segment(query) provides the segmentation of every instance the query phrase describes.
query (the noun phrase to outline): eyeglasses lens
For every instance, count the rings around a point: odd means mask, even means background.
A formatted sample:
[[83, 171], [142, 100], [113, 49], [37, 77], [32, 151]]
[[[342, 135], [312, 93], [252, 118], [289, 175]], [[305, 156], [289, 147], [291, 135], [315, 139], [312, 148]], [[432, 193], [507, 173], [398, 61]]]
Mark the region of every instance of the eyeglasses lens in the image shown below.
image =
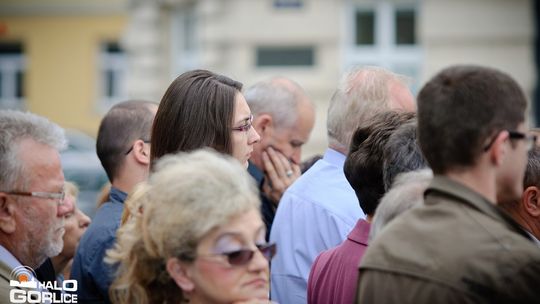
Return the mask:
[[[244, 250], [240, 250], [232, 252], [226, 254], [228, 261], [230, 265], [238, 266], [247, 264], [254, 257], [255, 251], [246, 249]], [[257, 248], [268, 261], [275, 255], [276, 251], [276, 244], [271, 244], [269, 245], [258, 245]]]

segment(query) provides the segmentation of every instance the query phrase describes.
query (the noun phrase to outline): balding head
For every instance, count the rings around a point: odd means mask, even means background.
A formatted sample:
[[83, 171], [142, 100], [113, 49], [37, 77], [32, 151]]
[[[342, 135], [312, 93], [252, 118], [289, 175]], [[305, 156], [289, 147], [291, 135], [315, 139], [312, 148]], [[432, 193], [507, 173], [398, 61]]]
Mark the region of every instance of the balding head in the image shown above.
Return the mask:
[[261, 142], [255, 146], [251, 161], [262, 170], [262, 153], [270, 146], [282, 152], [287, 158], [296, 163], [300, 162], [301, 150], [302, 145], [308, 140], [314, 124], [314, 107], [313, 103], [302, 88], [295, 82], [289, 79], [282, 77], [277, 77], [264, 81], [260, 82], [247, 89], [244, 95], [255, 118], [253, 125], [258, 133], [261, 135]]
[[327, 130], [330, 147], [340, 151], [345, 154], [348, 149], [352, 134], [356, 128], [378, 113], [390, 110], [399, 110], [409, 112], [414, 112], [416, 108], [413, 97], [407, 86], [406, 78], [379, 67], [363, 67], [352, 71], [344, 75], [339, 85], [330, 102], [327, 121]]

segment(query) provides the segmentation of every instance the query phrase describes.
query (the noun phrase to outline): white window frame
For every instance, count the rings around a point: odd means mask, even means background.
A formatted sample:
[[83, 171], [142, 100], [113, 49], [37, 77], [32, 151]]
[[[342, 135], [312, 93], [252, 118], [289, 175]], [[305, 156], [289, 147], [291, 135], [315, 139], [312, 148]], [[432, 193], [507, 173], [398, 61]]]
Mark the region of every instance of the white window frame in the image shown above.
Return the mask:
[[[100, 47], [99, 53], [100, 66], [98, 78], [99, 80], [99, 109], [102, 113], [107, 111], [115, 104], [126, 100], [128, 96], [127, 85], [127, 75], [128, 65], [127, 56], [124, 52], [116, 53], [107, 52], [107, 43], [103, 43]], [[107, 71], [112, 71], [113, 75], [114, 89], [111, 96], [108, 96], [107, 91]]]
[[[344, 6], [345, 12], [344, 34], [343, 53], [343, 70], [347, 70], [350, 66], [367, 65], [374, 65], [384, 67], [401, 74], [405, 74], [411, 77], [415, 83], [412, 91], [415, 91], [419, 80], [423, 55], [417, 34], [415, 45], [399, 45], [395, 43], [395, 11], [401, 9], [410, 9], [416, 11], [416, 23], [418, 23], [419, 4], [415, 1], [408, 3], [399, 3], [381, 0], [370, 3], [355, 3], [350, 1]], [[365, 46], [356, 44], [355, 38], [356, 25], [355, 17], [357, 11], [373, 11], [375, 16], [374, 32], [374, 44]]]
[[[172, 18], [171, 19], [171, 62], [173, 63], [171, 71], [171, 78], [175, 78], [180, 74], [186, 71], [198, 68], [200, 60], [198, 51], [198, 35], [197, 12], [196, 2], [186, 5], [180, 6], [174, 9]], [[189, 22], [191, 22], [191, 29], [187, 31], [185, 25]], [[190, 47], [185, 43], [186, 39], [190, 41]]]
[[0, 54], [0, 70], [2, 75], [0, 83], [2, 95], [0, 98], [0, 108], [7, 109], [17, 109], [21, 110], [25, 108], [26, 99], [23, 97], [16, 97], [16, 76], [17, 72], [25, 72], [27, 68], [27, 61], [25, 55], [21, 53], [22, 54]]

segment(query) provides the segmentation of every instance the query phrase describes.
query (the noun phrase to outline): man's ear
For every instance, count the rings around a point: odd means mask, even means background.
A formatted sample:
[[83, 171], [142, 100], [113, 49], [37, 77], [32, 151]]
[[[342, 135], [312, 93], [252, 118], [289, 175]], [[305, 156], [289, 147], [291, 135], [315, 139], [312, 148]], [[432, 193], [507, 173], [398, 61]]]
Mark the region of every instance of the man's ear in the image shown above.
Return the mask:
[[15, 211], [16, 207], [13, 201], [9, 200], [7, 195], [0, 191], [0, 228], [4, 233], [9, 234], [14, 233], [16, 228]]
[[166, 267], [167, 271], [171, 277], [175, 282], [183, 291], [188, 293], [194, 290], [195, 285], [192, 279], [190, 264], [185, 263], [180, 261], [176, 258], [170, 258], [167, 260]]
[[133, 146], [133, 153], [135, 158], [138, 162], [143, 164], [145, 165], [149, 165], [150, 161], [150, 144], [145, 143], [144, 141], [139, 139], [140, 140], [135, 141], [134, 145]]
[[273, 119], [271, 115], [264, 113], [259, 115], [258, 115], [254, 118], [253, 122], [253, 126], [257, 132], [261, 137], [268, 134], [272, 130], [273, 126]]
[[540, 217], [540, 190], [538, 187], [534, 186], [528, 186], [523, 193], [522, 197], [522, 201], [523, 207], [528, 214], [534, 217]]
[[495, 139], [492, 144], [486, 152], [489, 153], [491, 161], [497, 166], [500, 166], [504, 161], [507, 147], [506, 142], [508, 139], [508, 133], [507, 131], [503, 131], [498, 133]]

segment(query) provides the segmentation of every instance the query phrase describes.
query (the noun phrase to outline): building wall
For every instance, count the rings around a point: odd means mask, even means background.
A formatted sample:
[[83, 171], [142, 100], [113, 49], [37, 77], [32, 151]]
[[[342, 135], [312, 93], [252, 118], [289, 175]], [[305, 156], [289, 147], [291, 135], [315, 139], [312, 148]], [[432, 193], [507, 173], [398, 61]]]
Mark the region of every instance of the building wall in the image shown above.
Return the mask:
[[27, 62], [24, 84], [25, 88], [26, 109], [49, 118], [64, 127], [79, 129], [91, 135], [95, 135], [103, 112], [99, 105], [99, 71], [98, 67], [100, 44], [105, 41], [120, 39], [126, 24], [126, 17], [116, 9], [108, 12], [106, 7], [79, 0], [75, 2], [59, 1], [5, 1], [0, 4], [0, 22], [5, 30], [0, 36], [0, 42], [13, 41], [22, 43]]
[[426, 0], [421, 7], [421, 23], [419, 29], [425, 51], [425, 57], [422, 81], [424, 82], [441, 69], [452, 64], [469, 63], [491, 66], [502, 70], [513, 76], [531, 97], [536, 76], [533, 54], [533, 40], [534, 34], [532, 8], [532, 3], [528, 0], [515, 0], [511, 1], [499, 0], [455, 0], [451, 1], [437, 0]]

